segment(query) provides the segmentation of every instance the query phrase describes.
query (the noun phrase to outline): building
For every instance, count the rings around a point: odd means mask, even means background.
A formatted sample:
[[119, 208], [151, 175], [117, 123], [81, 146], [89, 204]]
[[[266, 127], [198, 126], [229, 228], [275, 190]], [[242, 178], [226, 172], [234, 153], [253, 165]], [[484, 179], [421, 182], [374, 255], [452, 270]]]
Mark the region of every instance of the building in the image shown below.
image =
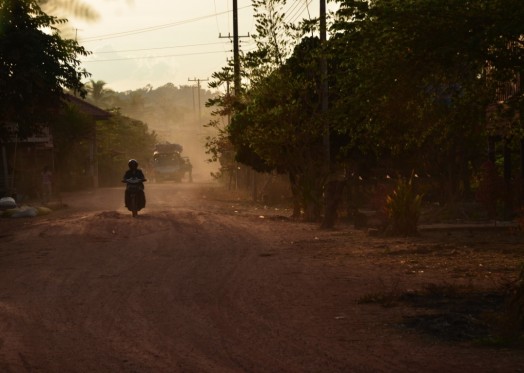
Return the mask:
[[[55, 146], [53, 142], [53, 135], [48, 125], [43, 125], [39, 133], [25, 139], [19, 139], [15, 136], [8, 140], [0, 141], [1, 152], [0, 173], [0, 195], [17, 195], [20, 200], [39, 197], [40, 189], [40, 173], [44, 166], [49, 166], [51, 170], [55, 168]], [[108, 119], [112, 114], [97, 107], [78, 97], [68, 94], [64, 98], [65, 103], [75, 107], [89, 119], [91, 129], [87, 139], [89, 145], [86, 156], [88, 161], [89, 187], [98, 187], [98, 165], [96, 153], [97, 144], [96, 133], [96, 121]], [[11, 132], [16, 134], [16, 123], [8, 123], [3, 125], [11, 128]]]

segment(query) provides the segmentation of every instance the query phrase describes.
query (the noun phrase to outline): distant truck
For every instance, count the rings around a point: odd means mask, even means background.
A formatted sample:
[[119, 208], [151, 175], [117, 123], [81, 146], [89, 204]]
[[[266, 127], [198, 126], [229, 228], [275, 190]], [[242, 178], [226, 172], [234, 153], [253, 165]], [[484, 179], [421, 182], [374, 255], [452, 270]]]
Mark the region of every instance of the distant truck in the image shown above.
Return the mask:
[[187, 172], [189, 181], [192, 182], [192, 166], [188, 157], [183, 157], [181, 154], [183, 150], [182, 145], [173, 143], [166, 142], [164, 143], [160, 143], [155, 145], [152, 162], [152, 166], [153, 176], [156, 182], [160, 182], [166, 180], [172, 180], [180, 183]]

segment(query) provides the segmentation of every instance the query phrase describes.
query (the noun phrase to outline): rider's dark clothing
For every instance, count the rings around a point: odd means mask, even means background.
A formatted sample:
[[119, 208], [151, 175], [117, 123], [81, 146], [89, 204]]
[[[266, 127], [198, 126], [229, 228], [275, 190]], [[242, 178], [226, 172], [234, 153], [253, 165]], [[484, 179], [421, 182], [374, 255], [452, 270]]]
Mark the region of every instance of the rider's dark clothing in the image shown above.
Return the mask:
[[[137, 178], [143, 180], [145, 180], [145, 178], [144, 174], [142, 170], [137, 168], [138, 169], [130, 169], [126, 171], [124, 175], [123, 180], [124, 181], [127, 179], [133, 178]], [[141, 189], [144, 189], [144, 185], [143, 183], [139, 183]]]
[[[145, 177], [141, 169], [128, 169], [125, 173], [122, 181], [132, 178], [137, 178], [145, 181]], [[138, 196], [138, 208], [139, 210], [145, 207], [146, 201], [145, 199], [144, 186], [143, 182], [137, 183], [139, 187]], [[125, 195], [125, 205], [128, 209], [130, 205], [130, 193], [129, 188], [126, 188]]]

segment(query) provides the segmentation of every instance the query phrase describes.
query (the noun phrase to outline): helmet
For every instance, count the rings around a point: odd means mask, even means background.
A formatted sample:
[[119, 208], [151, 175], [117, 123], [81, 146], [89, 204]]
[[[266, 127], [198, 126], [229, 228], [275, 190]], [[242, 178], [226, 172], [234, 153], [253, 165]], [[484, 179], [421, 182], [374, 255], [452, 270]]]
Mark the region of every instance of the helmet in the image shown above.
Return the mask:
[[128, 162], [128, 166], [131, 167], [138, 167], [138, 162], [134, 159], [130, 159]]

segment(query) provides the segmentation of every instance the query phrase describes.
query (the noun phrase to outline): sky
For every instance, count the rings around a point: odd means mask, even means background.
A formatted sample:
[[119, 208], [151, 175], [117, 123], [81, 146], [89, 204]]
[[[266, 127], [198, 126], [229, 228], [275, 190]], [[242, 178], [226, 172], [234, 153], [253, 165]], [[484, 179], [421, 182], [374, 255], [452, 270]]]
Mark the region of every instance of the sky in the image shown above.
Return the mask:
[[[97, 21], [89, 22], [79, 19], [70, 19], [69, 25], [78, 41], [85, 49], [93, 53], [89, 57], [81, 58], [84, 68], [93, 75], [89, 79], [105, 81], [107, 88], [119, 91], [135, 90], [150, 85], [156, 88], [172, 82], [176, 86], [200, 84], [205, 87], [213, 72], [220, 71], [232, 57], [232, 40], [228, 36], [233, 35], [232, 0], [89, 0], [87, 3], [101, 15]], [[254, 49], [254, 43], [248, 35], [256, 33], [251, 0], [237, 0], [240, 42], [240, 50], [247, 52]], [[320, 0], [288, 0], [287, 5], [286, 19], [295, 20], [318, 16]]]

